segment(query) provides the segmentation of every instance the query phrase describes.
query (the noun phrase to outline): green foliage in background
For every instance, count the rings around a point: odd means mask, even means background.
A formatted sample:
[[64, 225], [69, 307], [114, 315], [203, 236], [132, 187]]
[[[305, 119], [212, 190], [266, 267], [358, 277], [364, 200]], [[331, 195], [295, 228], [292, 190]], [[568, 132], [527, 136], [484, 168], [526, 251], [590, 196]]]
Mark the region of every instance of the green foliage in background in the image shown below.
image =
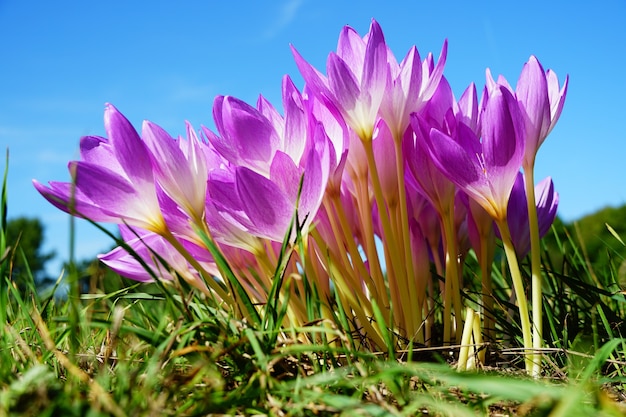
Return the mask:
[[35, 281], [46, 280], [46, 274], [45, 267], [47, 262], [55, 257], [55, 253], [51, 251], [47, 252], [43, 250], [44, 238], [44, 225], [39, 219], [23, 217], [13, 218], [7, 221], [6, 240], [7, 245], [10, 249], [10, 254], [7, 261], [10, 262], [12, 279], [21, 286], [30, 274], [34, 277]]
[[[595, 269], [607, 269], [615, 266], [620, 267], [626, 257], [626, 247], [623, 240], [626, 235], [626, 205], [619, 207], [607, 207], [574, 221], [566, 223], [557, 218], [553, 227], [558, 233], [558, 238], [565, 243], [565, 252], [580, 250], [588, 263]], [[557, 254], [558, 250], [555, 244], [555, 236], [547, 236], [546, 241], [553, 254]]]

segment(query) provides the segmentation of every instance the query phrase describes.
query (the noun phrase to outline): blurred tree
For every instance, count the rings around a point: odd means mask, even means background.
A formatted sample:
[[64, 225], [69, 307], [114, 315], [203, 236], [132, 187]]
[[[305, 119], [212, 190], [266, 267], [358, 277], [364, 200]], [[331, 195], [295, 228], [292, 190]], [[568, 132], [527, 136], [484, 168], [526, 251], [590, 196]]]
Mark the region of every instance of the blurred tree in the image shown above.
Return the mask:
[[[544, 242], [552, 259], [553, 264], [559, 270], [558, 266], [563, 263], [563, 253], [573, 254], [577, 253], [593, 268], [598, 272], [604, 269], [619, 268], [626, 258], [626, 246], [621, 242], [626, 242], [626, 205], [617, 208], [608, 207], [582, 217], [574, 221], [565, 223], [558, 216], [553, 225], [552, 231], [545, 236]], [[558, 240], [563, 247], [563, 250], [559, 249]], [[612, 233], [610, 229], [617, 234], [618, 238]]]
[[5, 262], [10, 262], [10, 268], [12, 280], [19, 286], [22, 287], [32, 279], [36, 285], [46, 280], [45, 270], [46, 262], [52, 259], [56, 256], [54, 252], [44, 252], [43, 247], [44, 227], [40, 220], [33, 218], [19, 217], [7, 221], [6, 239], [7, 245], [10, 249], [10, 253]]

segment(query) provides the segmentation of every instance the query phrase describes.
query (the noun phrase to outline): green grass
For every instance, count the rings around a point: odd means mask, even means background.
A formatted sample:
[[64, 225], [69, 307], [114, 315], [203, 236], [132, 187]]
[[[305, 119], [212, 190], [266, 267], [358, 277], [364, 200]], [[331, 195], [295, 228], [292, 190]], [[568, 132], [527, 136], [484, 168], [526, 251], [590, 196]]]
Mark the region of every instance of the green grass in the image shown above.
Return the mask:
[[[3, 186], [0, 204], [0, 323], [0, 416], [189, 416], [222, 415], [329, 416], [474, 416], [478, 415], [579, 416], [625, 416], [625, 387], [626, 343], [624, 339], [626, 302], [619, 285], [618, 262], [609, 263], [606, 268], [592, 267], [584, 253], [584, 245], [571, 236], [562, 242], [560, 230], [554, 230], [554, 242], [544, 248], [543, 260], [546, 279], [544, 295], [546, 345], [542, 379], [532, 379], [524, 374], [520, 331], [504, 265], [494, 265], [494, 295], [496, 303], [496, 341], [482, 347], [488, 349], [487, 362], [474, 372], [457, 372], [453, 366], [458, 347], [421, 347], [410, 345], [408, 350], [394, 351], [391, 333], [382, 334], [390, 348], [383, 352], [357, 350], [358, 342], [345, 330], [350, 327], [338, 301], [335, 322], [313, 319], [299, 328], [281, 328], [286, 302], [278, 295], [290, 285], [278, 266], [269, 302], [259, 308], [244, 301], [249, 321], [226, 314], [183, 283], [142, 285], [126, 281], [94, 264], [90, 273], [95, 278], [90, 294], [78, 294], [78, 268], [69, 268], [66, 278], [72, 288], [66, 301], [37, 294], [32, 278], [18, 286], [11, 278], [11, 261], [20, 251], [5, 239], [7, 196]], [[464, 295], [466, 304], [480, 303], [474, 275], [468, 273]], [[312, 318], [319, 317], [315, 291], [307, 288], [307, 308]], [[375, 304], [373, 319], [384, 321]], [[522, 263], [525, 279], [529, 276], [528, 263]], [[468, 271], [477, 271], [470, 256]], [[246, 296], [243, 288], [236, 288], [243, 300]]]

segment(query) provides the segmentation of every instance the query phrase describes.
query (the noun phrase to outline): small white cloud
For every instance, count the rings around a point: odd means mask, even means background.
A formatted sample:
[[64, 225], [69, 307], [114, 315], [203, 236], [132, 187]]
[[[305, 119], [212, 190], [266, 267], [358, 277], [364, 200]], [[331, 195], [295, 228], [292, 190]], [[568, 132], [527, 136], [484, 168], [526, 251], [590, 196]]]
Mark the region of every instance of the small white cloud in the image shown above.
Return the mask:
[[264, 35], [264, 39], [267, 40], [274, 38], [280, 31], [291, 23], [296, 17], [298, 11], [304, 3], [304, 0], [289, 0], [282, 4], [277, 14], [277, 18], [272, 22], [270, 27], [265, 31]]

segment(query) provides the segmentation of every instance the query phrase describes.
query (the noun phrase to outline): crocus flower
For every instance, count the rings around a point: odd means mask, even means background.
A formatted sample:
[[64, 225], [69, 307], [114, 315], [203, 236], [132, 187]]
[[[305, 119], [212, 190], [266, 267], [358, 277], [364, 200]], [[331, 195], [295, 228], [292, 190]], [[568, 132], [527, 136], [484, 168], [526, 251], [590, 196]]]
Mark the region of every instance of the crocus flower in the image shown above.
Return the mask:
[[307, 62], [303, 58], [293, 46], [292, 49], [297, 65], [306, 83], [311, 89], [330, 109], [339, 113], [362, 140], [371, 140], [377, 116], [389, 75], [387, 60], [388, 51], [381, 28], [376, 21], [372, 20], [369, 32], [362, 38], [352, 27], [345, 26], [340, 34], [336, 53], [332, 51], [327, 60], [327, 78]]
[[[535, 56], [531, 56], [524, 65], [514, 92], [523, 114], [526, 128], [526, 147], [523, 165], [525, 169], [531, 169], [534, 165], [536, 153], [556, 124], [562, 111], [566, 96], [569, 77], [566, 77], [562, 87], [559, 87], [559, 82], [556, 73], [551, 70], [545, 71]], [[499, 76], [495, 82], [488, 70], [487, 75], [487, 82], [489, 89], [498, 84], [504, 86], [513, 93], [512, 89], [503, 77]]]
[[[510, 197], [508, 209], [508, 223], [513, 243], [517, 254], [520, 259], [524, 258], [530, 250], [530, 240], [529, 225], [526, 194], [524, 183], [524, 176], [520, 172], [517, 177]], [[535, 189], [537, 214], [540, 238], [544, 236], [549, 230], [556, 217], [559, 199], [559, 195], [555, 190], [551, 177], [547, 177], [535, 185]]]
[[69, 168], [75, 184], [52, 182], [47, 187], [33, 180], [35, 187], [45, 198], [61, 210], [83, 217], [87, 217], [94, 221], [124, 223], [162, 234], [167, 228], [159, 201], [162, 190], [156, 187], [150, 153], [147, 147], [129, 121], [112, 105], [106, 104], [104, 119], [108, 138], [89, 136], [80, 139], [80, 152], [82, 160], [70, 162]]
[[150, 151], [156, 180], [163, 189], [189, 217], [197, 223], [201, 222], [204, 216], [206, 195], [206, 185], [208, 177], [208, 170], [203, 145], [199, 140], [191, 125], [187, 122], [187, 139], [179, 138], [175, 140], [162, 128], [152, 122], [144, 122], [142, 130], [142, 137]]
[[242, 228], [255, 236], [281, 242], [284, 238], [297, 207], [299, 216], [297, 220], [304, 230], [311, 222], [322, 200], [329, 176], [332, 145], [321, 124], [309, 121], [312, 115], [308, 113], [302, 97], [289, 78], [285, 77], [283, 84], [283, 106], [285, 110], [284, 118], [262, 97], [255, 108], [236, 98], [219, 96], [215, 99], [214, 116], [219, 136], [205, 128], [205, 133], [214, 147], [231, 165], [209, 175], [209, 191], [218, 211], [226, 212]]
[[471, 128], [463, 123], [458, 123], [454, 133], [454, 138], [437, 129], [431, 129], [430, 134], [426, 139], [428, 151], [437, 167], [454, 183], [482, 206], [496, 220], [505, 220], [509, 196], [516, 177], [520, 170], [524, 151], [524, 121], [514, 97], [505, 87], [497, 86], [489, 94], [482, 116], [482, 140], [478, 138]]
[[432, 54], [422, 62], [416, 47], [412, 47], [399, 65], [392, 52], [388, 50], [388, 58], [390, 77], [380, 108], [380, 112], [396, 139], [401, 139], [409, 123], [409, 116], [413, 113], [418, 112], [428, 102], [435, 92], [443, 75], [443, 71], [447, 55], [447, 41], [445, 41], [436, 67], [431, 68]]
[[452, 91], [446, 79], [442, 77], [436, 92], [424, 108], [421, 114], [413, 113], [411, 117], [412, 131], [403, 142], [405, 156], [408, 173], [412, 178], [413, 183], [417, 185], [419, 191], [428, 199], [442, 217], [446, 213], [453, 201], [456, 188], [453, 182], [449, 180], [435, 164], [428, 151], [427, 138], [430, 134], [431, 127], [450, 133], [450, 126], [456, 125], [453, 112], [454, 100]]

